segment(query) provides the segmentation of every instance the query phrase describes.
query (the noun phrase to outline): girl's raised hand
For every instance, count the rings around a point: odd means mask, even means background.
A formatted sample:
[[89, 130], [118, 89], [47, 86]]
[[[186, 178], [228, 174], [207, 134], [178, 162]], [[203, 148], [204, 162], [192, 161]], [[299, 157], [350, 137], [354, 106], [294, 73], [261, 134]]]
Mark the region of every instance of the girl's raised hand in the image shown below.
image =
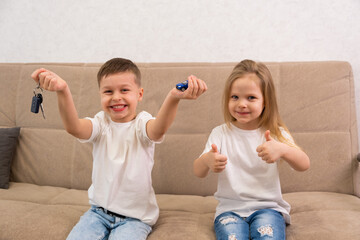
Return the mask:
[[282, 155], [283, 143], [281, 143], [277, 141], [270, 136], [270, 132], [268, 129], [265, 133], [265, 136], [266, 142], [261, 145], [257, 147], [256, 151], [258, 152], [258, 156], [264, 161], [267, 163], [273, 163], [277, 161]]
[[67, 86], [67, 83], [61, 78], [56, 74], [46, 69], [42, 68], [35, 70], [31, 75], [31, 76], [36, 82], [40, 84], [40, 87], [46, 90], [51, 91], [60, 91], [64, 90]]

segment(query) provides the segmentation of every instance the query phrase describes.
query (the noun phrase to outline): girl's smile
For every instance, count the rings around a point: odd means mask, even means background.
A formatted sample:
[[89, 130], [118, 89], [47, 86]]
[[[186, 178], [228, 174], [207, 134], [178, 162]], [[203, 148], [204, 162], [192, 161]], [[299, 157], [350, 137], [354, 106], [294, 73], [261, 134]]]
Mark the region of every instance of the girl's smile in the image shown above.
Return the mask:
[[250, 114], [250, 112], [235, 112], [240, 115], [245, 115]]

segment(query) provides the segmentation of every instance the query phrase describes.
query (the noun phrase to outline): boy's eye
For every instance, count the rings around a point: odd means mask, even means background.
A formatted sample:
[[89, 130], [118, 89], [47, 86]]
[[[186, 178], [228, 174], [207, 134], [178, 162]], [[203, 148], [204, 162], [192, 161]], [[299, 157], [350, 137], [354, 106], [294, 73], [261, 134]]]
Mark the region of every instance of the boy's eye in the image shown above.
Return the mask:
[[121, 92], [128, 92], [130, 90], [128, 89], [122, 89]]
[[105, 90], [104, 93], [107, 94], [111, 94], [113, 92], [110, 90]]

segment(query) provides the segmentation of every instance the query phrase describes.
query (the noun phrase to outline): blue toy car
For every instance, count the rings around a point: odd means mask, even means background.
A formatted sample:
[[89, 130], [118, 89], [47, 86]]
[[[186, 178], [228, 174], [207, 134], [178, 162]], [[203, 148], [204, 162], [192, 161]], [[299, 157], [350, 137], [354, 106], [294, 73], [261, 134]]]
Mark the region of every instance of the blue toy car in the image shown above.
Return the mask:
[[183, 92], [184, 91], [188, 88], [188, 80], [186, 80], [180, 83], [176, 84], [176, 88], [181, 91]]

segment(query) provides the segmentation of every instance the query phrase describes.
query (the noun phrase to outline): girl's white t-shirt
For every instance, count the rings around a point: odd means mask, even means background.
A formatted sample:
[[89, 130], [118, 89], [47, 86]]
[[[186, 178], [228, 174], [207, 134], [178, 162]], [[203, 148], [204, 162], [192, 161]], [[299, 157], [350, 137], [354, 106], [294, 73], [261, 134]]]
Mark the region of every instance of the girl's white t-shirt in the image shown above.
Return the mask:
[[[279, 177], [277, 163], [269, 164], [263, 161], [258, 155], [256, 148], [266, 141], [264, 133], [261, 129], [251, 130], [243, 130], [231, 124], [229, 128], [225, 123], [213, 129], [209, 137], [203, 154], [210, 151], [212, 144], [216, 144], [219, 152], [227, 157], [227, 164], [225, 170], [218, 174], [218, 184], [217, 191], [214, 195], [219, 202], [216, 211], [215, 218], [222, 213], [230, 211], [234, 212], [242, 217], [247, 217], [256, 211], [262, 209], [273, 209], [282, 213], [285, 219], [286, 223], [290, 223], [290, 206], [282, 197]], [[293, 142], [292, 138], [284, 129], [280, 128], [283, 136], [291, 142]]]
[[116, 213], [129, 217], [136, 218], [147, 224], [152, 225], [156, 223], [159, 215], [159, 211], [152, 185], [151, 173], [154, 162], [154, 144], [163, 141], [155, 142], [149, 139], [146, 132], [146, 125], [149, 120], [154, 118], [148, 113], [144, 111], [138, 114], [134, 120], [124, 123], [113, 122], [108, 115], [102, 111], [96, 114], [94, 118], [86, 118], [92, 121], [93, 128], [91, 136], [88, 140], [79, 140], [82, 142], [89, 142], [93, 143], [93, 159], [92, 184], [88, 190], [89, 202], [93, 205], [99, 206]]

